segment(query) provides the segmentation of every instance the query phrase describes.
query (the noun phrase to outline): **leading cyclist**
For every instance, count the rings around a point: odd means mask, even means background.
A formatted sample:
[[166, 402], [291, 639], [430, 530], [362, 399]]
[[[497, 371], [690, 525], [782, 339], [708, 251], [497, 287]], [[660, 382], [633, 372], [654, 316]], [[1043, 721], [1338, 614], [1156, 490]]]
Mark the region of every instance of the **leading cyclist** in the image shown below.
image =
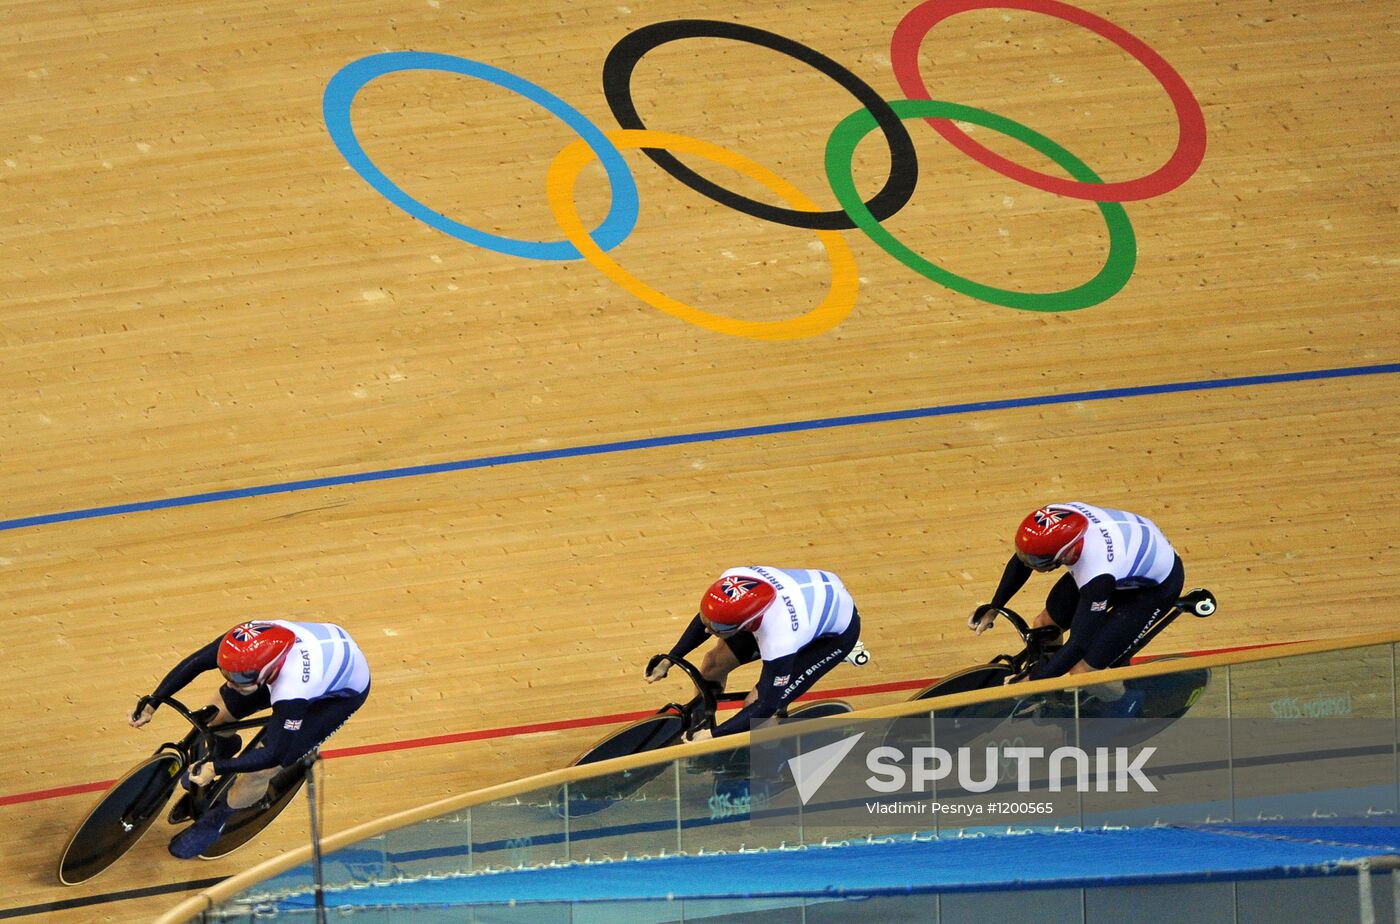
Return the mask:
[[218, 737], [212, 759], [198, 761], [189, 767], [189, 783], [199, 786], [208, 785], [217, 776], [239, 774], [230, 788], [209, 810], [170, 842], [170, 853], [181, 859], [195, 858], [216, 842], [233, 813], [262, 799], [273, 776], [282, 768], [293, 765], [332, 735], [367, 700], [371, 677], [365, 657], [347, 631], [337, 625], [269, 620], [241, 623], [181, 661], [166, 676], [151, 695], [140, 700], [128, 720], [134, 729], [147, 725], [161, 700], [178, 692], [203, 673], [218, 668], [225, 680], [210, 703], [218, 712], [209, 724], [213, 726], [241, 719], [270, 706], [273, 710], [260, 745], [238, 755], [242, 743], [234, 733]]

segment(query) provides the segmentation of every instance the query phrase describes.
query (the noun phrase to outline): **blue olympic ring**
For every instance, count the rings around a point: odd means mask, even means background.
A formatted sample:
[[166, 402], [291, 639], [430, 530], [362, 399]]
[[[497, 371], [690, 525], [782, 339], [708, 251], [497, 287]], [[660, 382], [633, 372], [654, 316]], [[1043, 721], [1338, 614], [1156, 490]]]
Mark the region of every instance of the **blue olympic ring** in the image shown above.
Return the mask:
[[612, 203], [606, 218], [589, 236], [606, 252], [626, 239], [635, 227], [640, 213], [639, 195], [632, 175], [620, 152], [598, 127], [563, 100], [534, 83], [487, 64], [443, 54], [403, 51], [382, 53], [357, 60], [338, 71], [328, 83], [323, 98], [323, 116], [333, 142], [350, 166], [376, 191], [409, 214], [437, 230], [487, 250], [530, 259], [559, 261], [581, 259], [580, 251], [568, 241], [527, 241], [491, 234], [458, 222], [420, 203], [388, 178], [371, 160], [358, 141], [349, 117], [355, 95], [372, 80], [391, 73], [413, 70], [444, 71], [472, 77], [514, 92], [542, 107], [576, 132], [597, 154], [612, 187]]

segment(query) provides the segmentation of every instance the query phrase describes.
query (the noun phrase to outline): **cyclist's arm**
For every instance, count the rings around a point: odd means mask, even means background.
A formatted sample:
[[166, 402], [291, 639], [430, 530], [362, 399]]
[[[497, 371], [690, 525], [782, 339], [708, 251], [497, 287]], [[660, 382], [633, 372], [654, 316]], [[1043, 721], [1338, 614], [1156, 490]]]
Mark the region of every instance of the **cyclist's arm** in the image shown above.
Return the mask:
[[304, 728], [305, 720], [311, 701], [303, 699], [277, 701], [268, 720], [261, 746], [232, 758], [214, 761], [215, 773], [221, 775], [232, 772], [243, 773], [288, 766], [307, 753], [316, 743]]
[[1108, 604], [1115, 587], [1115, 578], [1110, 574], [1100, 574], [1080, 587], [1080, 597], [1071, 626], [1070, 636], [1066, 644], [1050, 657], [1034, 666], [1028, 675], [1033, 680], [1064, 675], [1082, 660], [1094, 638], [1103, 627], [1108, 617]]
[[153, 701], [152, 705], [156, 705], [162, 700], [177, 693], [202, 673], [217, 668], [217, 652], [223, 637], [222, 633], [210, 643], [179, 662], [165, 677], [151, 695]]
[[[747, 704], [736, 714], [713, 730], [713, 736], [718, 737], [750, 731], [750, 723], [775, 716], [784, 704], [783, 692], [792, 674], [797, 655], [793, 653], [770, 661], [764, 661], [759, 679], [755, 689], [757, 694], [753, 702]], [[781, 677], [782, 683], [777, 682]]]
[[991, 601], [991, 607], [1003, 608], [1010, 600], [1025, 584], [1032, 573], [1032, 569], [1014, 555], [1008, 561], [997, 589]]
[[704, 642], [709, 633], [705, 628], [698, 613], [683, 632], [680, 638], [672, 648], [669, 653], [672, 658], [683, 658]]

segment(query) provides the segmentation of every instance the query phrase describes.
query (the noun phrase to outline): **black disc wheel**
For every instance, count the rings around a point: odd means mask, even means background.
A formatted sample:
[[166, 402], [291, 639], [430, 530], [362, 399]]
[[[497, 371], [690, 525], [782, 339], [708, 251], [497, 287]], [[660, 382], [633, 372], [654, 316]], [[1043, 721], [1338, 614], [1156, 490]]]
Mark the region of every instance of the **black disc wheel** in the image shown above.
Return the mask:
[[943, 678], [917, 694], [913, 699], [922, 700], [1001, 686], [1011, 673], [1010, 668], [1000, 663], [981, 665], [960, 671]]
[[201, 859], [214, 859], [225, 856], [252, 840], [277, 818], [301, 789], [305, 779], [305, 768], [298, 765], [294, 771], [281, 773], [274, 777], [270, 784], [265, 806], [261, 802], [253, 806], [235, 811], [226, 824], [220, 837], [212, 846], [200, 854]]
[[[561, 809], [566, 801], [569, 814], [579, 816], [593, 814], [627, 798], [665, 771], [669, 764], [663, 762], [580, 780], [559, 788], [556, 800]], [[673, 713], [661, 713], [638, 721], [606, 737], [580, 755], [574, 762], [574, 766], [584, 765], [659, 749], [680, 742], [685, 728], [685, 719]]]
[[107, 791], [70, 838], [59, 863], [58, 878], [64, 885], [75, 885], [96, 876], [122, 856], [142, 837], [159, 815], [176, 787], [183, 763], [179, 755], [163, 750], [135, 767]]
[[823, 718], [830, 718], [847, 714], [853, 711], [853, 707], [849, 704], [842, 701], [831, 700], [829, 701], [820, 701], [803, 705], [789, 711], [786, 721], [793, 721]]

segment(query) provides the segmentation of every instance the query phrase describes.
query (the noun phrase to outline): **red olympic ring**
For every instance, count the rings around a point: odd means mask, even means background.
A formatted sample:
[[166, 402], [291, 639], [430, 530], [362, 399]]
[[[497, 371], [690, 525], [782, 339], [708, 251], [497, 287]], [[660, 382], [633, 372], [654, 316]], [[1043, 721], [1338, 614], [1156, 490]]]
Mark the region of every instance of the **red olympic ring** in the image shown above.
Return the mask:
[[1182, 77], [1164, 58], [1135, 36], [1103, 18], [1056, 0], [927, 0], [909, 12], [894, 30], [891, 46], [892, 69], [903, 92], [910, 99], [928, 100], [932, 97], [920, 74], [918, 55], [920, 44], [934, 25], [957, 13], [988, 8], [1015, 9], [1048, 15], [1080, 26], [1110, 41], [1145, 66], [1167, 92], [1178, 119], [1178, 140], [1176, 149], [1166, 163], [1150, 174], [1128, 181], [1097, 184], [1056, 177], [1018, 165], [976, 142], [951, 120], [930, 118], [926, 120], [939, 134], [972, 159], [1020, 183], [1052, 193], [1083, 200], [1103, 202], [1135, 201], [1159, 196], [1180, 186], [1194, 173], [1203, 160], [1206, 146], [1206, 127], [1201, 107]]

